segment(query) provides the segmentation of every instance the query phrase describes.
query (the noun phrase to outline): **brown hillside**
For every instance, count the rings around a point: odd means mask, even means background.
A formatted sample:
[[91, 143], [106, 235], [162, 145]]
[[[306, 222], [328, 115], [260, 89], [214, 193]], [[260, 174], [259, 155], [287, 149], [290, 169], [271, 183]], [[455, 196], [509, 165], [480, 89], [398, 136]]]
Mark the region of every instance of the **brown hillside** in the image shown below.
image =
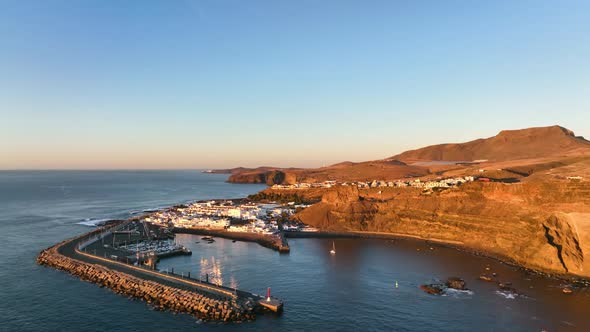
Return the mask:
[[390, 158], [408, 162], [421, 160], [436, 161], [466, 161], [481, 160], [500, 161], [555, 156], [590, 154], [590, 142], [581, 137], [576, 137], [572, 131], [559, 126], [551, 126], [516, 130], [503, 130], [498, 135], [485, 139], [479, 139], [464, 143], [434, 145], [419, 149], [405, 152]]
[[296, 214], [295, 219], [326, 231], [377, 232], [450, 243], [496, 256], [533, 269], [554, 273], [590, 277], [590, 183], [586, 181], [572, 181], [563, 179], [548, 178], [513, 184], [472, 182], [461, 187], [425, 195], [420, 189], [406, 188], [379, 188], [360, 190], [352, 186], [335, 187], [325, 191], [320, 202]]
[[351, 162], [346, 162], [315, 169], [276, 169], [270, 170], [264, 168], [233, 173], [228, 180], [229, 182], [240, 183], [266, 183], [270, 185], [275, 184], [290, 184], [298, 182], [320, 182], [328, 180], [349, 181], [368, 181], [376, 179], [383, 180], [422, 176], [429, 174], [428, 169], [423, 167], [407, 165], [405, 163], [395, 160], [390, 161], [374, 161], [357, 163]]

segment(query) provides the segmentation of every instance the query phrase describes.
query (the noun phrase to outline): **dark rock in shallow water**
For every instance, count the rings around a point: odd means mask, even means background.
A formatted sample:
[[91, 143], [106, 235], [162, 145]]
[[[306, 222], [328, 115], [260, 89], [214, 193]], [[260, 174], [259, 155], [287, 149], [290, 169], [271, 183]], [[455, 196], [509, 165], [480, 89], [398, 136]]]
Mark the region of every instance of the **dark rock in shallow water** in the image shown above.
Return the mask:
[[420, 289], [429, 294], [436, 295], [440, 295], [444, 292], [445, 286], [441, 284], [425, 284], [420, 286]]
[[420, 289], [429, 294], [440, 295], [444, 294], [447, 289], [467, 290], [465, 281], [458, 277], [449, 277], [445, 283], [424, 284], [420, 286]]
[[447, 279], [446, 283], [445, 283], [448, 288], [451, 288], [459, 290], [466, 290], [466, 284], [464, 280], [458, 277], [451, 277]]
[[505, 292], [508, 292], [514, 295], [520, 295], [520, 294], [516, 289], [512, 287], [512, 283], [510, 282], [499, 282], [498, 285], [499, 289]]

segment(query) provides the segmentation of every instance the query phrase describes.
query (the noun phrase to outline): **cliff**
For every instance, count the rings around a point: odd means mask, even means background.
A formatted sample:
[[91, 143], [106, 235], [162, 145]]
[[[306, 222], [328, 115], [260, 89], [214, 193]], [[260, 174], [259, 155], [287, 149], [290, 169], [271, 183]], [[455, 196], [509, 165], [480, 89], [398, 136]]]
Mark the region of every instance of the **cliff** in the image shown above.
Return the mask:
[[449, 243], [500, 258], [531, 269], [562, 275], [590, 277], [590, 183], [563, 180], [558, 182], [533, 181], [513, 184], [493, 183], [470, 183], [457, 188], [426, 194], [419, 189], [397, 188], [386, 188], [359, 190], [354, 187], [338, 187], [325, 193], [322, 201], [296, 214], [296, 219], [324, 230], [382, 232]]
[[268, 185], [279, 184], [293, 184], [297, 182], [296, 176], [294, 173], [277, 170], [255, 170], [257, 171], [240, 172], [233, 174], [228, 178], [228, 182], [235, 183], [263, 183]]
[[[559, 126], [500, 131], [497, 136], [456, 144], [441, 144], [410, 151], [382, 160], [357, 163], [345, 162], [317, 169], [279, 170], [233, 174], [233, 181], [255, 181], [264, 183], [320, 182], [326, 180], [335, 180], [345, 182], [373, 180], [392, 180], [410, 177], [434, 178], [472, 175], [504, 180], [515, 183], [473, 182], [451, 189], [429, 191], [413, 188], [399, 188], [389, 187], [359, 190], [356, 186], [337, 186], [327, 190], [266, 190], [262, 196], [295, 195], [303, 200], [321, 201], [298, 213], [294, 217], [307, 224], [329, 231], [378, 232], [444, 242], [504, 259], [531, 269], [570, 276], [590, 277], [590, 181], [590, 142]], [[411, 164], [416, 161], [469, 161], [488, 160], [476, 163], [431, 163], [428, 167]], [[569, 176], [586, 180], [568, 180]]]

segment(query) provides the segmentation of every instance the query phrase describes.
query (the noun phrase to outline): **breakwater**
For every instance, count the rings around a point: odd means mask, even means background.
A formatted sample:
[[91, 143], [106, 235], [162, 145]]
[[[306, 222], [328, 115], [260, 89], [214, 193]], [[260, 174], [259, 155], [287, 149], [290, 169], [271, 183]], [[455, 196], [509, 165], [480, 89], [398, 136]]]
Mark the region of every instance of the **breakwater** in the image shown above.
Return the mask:
[[258, 298], [249, 293], [239, 291], [229, 292], [222, 289], [218, 289], [213, 285], [206, 287], [192, 287], [190, 282], [181, 280], [172, 282], [164, 276], [160, 277], [154, 272], [146, 278], [139, 277], [133, 274], [133, 269], [137, 269], [139, 274], [145, 273], [142, 268], [128, 266], [123, 268], [132, 272], [127, 273], [111, 268], [115, 264], [125, 265], [121, 263], [104, 262], [104, 264], [98, 263], [92, 263], [85, 260], [102, 260], [102, 258], [93, 256], [79, 251], [74, 248], [81, 242], [105, 230], [106, 228], [88, 233], [76, 238], [64, 241], [41, 252], [37, 258], [37, 264], [48, 266], [67, 272], [82, 279], [110, 289], [116, 293], [142, 300], [158, 309], [190, 314], [202, 320], [213, 320], [231, 322], [254, 320], [257, 311], [261, 309]]
[[290, 252], [290, 248], [284, 234], [270, 235], [266, 235], [242, 232], [230, 232], [223, 230], [219, 230], [199, 228], [174, 228], [172, 232], [178, 233], [193, 234], [200, 235], [213, 236], [235, 240], [250, 242], [255, 242], [265, 247], [284, 253]]

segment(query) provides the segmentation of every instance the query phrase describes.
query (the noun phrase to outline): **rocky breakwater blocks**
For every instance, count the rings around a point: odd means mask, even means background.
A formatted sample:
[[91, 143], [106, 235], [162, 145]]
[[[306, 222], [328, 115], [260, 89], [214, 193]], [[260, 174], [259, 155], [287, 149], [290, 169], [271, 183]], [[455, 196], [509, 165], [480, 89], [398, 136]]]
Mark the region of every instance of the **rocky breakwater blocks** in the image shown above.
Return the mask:
[[41, 252], [37, 258], [37, 264], [48, 266], [65, 271], [80, 278], [97, 284], [101, 287], [107, 287], [117, 293], [143, 300], [159, 309], [185, 313], [193, 315], [202, 320], [214, 320], [230, 322], [245, 321], [255, 319], [254, 308], [253, 304], [249, 301], [238, 299], [224, 299], [223, 297], [215, 298], [211, 295], [205, 295], [195, 292], [183, 290], [159, 284], [159, 283], [138, 278], [125, 273], [115, 271], [99, 265], [87, 263], [58, 254], [57, 248], [62, 244], [59, 244]]

